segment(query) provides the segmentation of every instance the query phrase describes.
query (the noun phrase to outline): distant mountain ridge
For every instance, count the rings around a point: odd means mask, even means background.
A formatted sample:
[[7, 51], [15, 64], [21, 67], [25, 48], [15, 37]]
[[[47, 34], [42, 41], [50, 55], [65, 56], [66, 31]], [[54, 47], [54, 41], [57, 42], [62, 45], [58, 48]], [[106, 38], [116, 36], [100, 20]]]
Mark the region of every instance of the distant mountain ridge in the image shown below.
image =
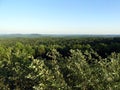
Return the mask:
[[102, 35], [101, 34], [97, 35], [93, 34], [0, 34], [0, 37], [5, 38], [33, 38], [46, 37], [120, 37], [120, 34], [112, 34], [114, 35], [110, 34]]

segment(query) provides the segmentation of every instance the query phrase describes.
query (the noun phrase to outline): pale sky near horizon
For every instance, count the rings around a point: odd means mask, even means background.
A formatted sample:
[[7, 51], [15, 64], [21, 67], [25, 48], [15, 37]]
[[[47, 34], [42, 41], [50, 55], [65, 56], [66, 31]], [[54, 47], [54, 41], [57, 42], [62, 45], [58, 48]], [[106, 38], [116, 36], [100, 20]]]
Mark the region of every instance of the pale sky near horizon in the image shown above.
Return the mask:
[[0, 34], [6, 34], [17, 33], [28, 34], [32, 33], [45, 34], [120, 34], [120, 0], [0, 0]]

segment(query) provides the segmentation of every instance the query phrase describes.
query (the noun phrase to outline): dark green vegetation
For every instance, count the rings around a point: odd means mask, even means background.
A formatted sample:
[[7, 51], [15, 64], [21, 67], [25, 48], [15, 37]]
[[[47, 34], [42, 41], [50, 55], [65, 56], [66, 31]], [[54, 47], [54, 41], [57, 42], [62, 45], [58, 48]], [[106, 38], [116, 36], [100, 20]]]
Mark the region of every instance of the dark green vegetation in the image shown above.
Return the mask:
[[120, 88], [120, 38], [115, 38], [101, 37], [103, 38], [97, 37], [86, 38], [72, 37], [43, 37], [39, 38], [13, 38], [9, 39], [5, 38], [4, 39], [0, 38], [0, 90], [119, 90]]

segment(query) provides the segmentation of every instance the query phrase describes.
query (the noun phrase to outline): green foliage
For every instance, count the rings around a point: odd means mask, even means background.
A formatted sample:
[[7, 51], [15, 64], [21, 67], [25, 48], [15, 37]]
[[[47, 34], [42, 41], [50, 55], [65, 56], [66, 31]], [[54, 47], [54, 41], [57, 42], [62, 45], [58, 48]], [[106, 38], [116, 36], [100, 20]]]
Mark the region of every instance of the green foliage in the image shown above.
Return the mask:
[[1, 44], [0, 45], [0, 90], [119, 90], [120, 88], [120, 45], [119, 38], [86, 38], [33, 38], [29, 39], [25, 38], [16, 38], [12, 39], [6, 39], [0, 40]]

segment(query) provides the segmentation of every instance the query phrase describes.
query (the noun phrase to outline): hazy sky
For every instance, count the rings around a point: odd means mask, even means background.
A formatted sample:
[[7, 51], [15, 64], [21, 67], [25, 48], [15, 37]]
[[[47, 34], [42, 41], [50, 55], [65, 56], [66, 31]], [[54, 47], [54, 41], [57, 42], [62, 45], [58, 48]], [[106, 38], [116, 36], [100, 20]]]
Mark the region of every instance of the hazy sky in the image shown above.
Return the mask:
[[31, 33], [50, 34], [120, 34], [120, 0], [0, 0], [0, 33], [4, 34], [7, 33]]

